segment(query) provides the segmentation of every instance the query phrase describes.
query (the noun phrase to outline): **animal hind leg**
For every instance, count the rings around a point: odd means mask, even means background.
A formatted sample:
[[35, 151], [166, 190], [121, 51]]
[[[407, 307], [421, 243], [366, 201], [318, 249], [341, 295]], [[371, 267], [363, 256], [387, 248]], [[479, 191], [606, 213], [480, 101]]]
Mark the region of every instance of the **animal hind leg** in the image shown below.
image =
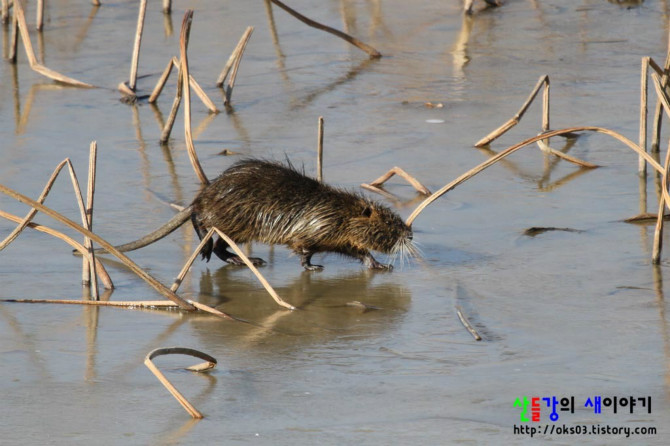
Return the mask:
[[[222, 260], [228, 263], [236, 265], [246, 265], [242, 258], [235, 254], [228, 251], [229, 245], [222, 239], [218, 238], [213, 246], [213, 250], [214, 254]], [[258, 266], [262, 265], [266, 263], [263, 259], [255, 257], [249, 257], [249, 259], [253, 265]]]
[[314, 252], [304, 249], [299, 252], [301, 259], [301, 264], [306, 270], [311, 271], [317, 271], [325, 268], [321, 265], [315, 265], [311, 264], [311, 258]]

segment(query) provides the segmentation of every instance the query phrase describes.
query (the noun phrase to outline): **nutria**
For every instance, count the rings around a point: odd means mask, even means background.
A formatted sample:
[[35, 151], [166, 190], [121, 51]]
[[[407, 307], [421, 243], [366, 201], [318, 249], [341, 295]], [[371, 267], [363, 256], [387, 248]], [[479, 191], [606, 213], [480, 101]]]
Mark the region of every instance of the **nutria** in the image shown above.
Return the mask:
[[[122, 252], [138, 249], [166, 236], [190, 218], [198, 236], [202, 239], [211, 227], [217, 227], [237, 243], [254, 242], [285, 245], [301, 257], [301, 266], [308, 270], [320, 270], [323, 266], [310, 264], [312, 255], [319, 252], [333, 252], [360, 259], [369, 269], [392, 269], [391, 265], [381, 264], [375, 260], [370, 251], [395, 254], [414, 253], [411, 230], [394, 211], [360, 195], [327, 185], [305, 175], [290, 165], [255, 159], [247, 159], [235, 163], [201, 191], [191, 205], [172, 218], [167, 224], [141, 239], [118, 247]], [[218, 238], [214, 243], [211, 239], [204, 248], [202, 254], [209, 261], [212, 252], [227, 263], [242, 264], [241, 258], [227, 250], [228, 245]], [[263, 259], [251, 258], [253, 264], [264, 264]]]

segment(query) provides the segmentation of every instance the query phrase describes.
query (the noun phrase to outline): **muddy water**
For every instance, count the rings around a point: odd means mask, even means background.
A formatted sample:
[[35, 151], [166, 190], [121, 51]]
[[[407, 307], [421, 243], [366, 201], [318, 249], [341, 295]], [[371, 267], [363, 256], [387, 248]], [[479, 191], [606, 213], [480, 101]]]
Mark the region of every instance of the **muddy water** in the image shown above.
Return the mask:
[[[372, 444], [523, 443], [529, 436], [512, 434], [521, 412], [512, 405], [518, 397], [575, 397], [575, 413], [563, 412], [554, 424], [543, 402], [539, 426], [656, 427], [661, 435], [633, 440], [658, 445], [668, 430], [670, 330], [665, 289], [669, 264], [650, 265], [652, 226], [631, 226], [618, 221], [656, 206], [656, 186], [639, 187], [636, 155], [616, 141], [592, 133], [573, 140], [568, 153], [604, 167], [587, 171], [529, 148], [496, 165], [440, 199], [415, 221], [415, 233], [424, 257], [388, 274], [369, 273], [355, 262], [335, 256], [315, 259], [327, 267], [320, 273], [301, 272], [298, 260], [282, 247], [253, 246], [253, 254], [270, 260], [262, 271], [283, 298], [301, 309], [292, 313], [277, 307], [247, 270], [197, 261], [180, 290], [184, 296], [218, 308], [250, 323], [234, 322], [176, 312], [1, 303], [0, 307], [0, 415], [3, 444], [214, 444]], [[515, 114], [541, 74], [551, 78], [551, 126], [602, 125], [637, 140], [640, 60], [644, 55], [664, 63], [670, 7], [666, 1], [616, 2], [507, 1], [504, 6], [463, 18], [458, 1], [368, 1], [290, 2], [305, 15], [345, 30], [378, 48], [385, 56], [375, 62], [338, 39], [302, 25], [282, 11], [274, 10], [274, 33], [263, 2], [203, 2], [177, 5], [171, 18], [164, 18], [157, 3], [149, 6], [140, 63], [139, 89], [148, 95], [169, 58], [178, 54], [178, 32], [185, 7], [195, 8], [189, 55], [191, 72], [221, 108], [222, 94], [213, 84], [242, 31], [249, 25], [256, 27], [240, 69], [231, 110], [212, 116], [194, 97], [193, 118], [197, 150], [210, 178], [235, 160], [218, 154], [225, 149], [246, 155], [291, 160], [314, 174], [317, 117], [325, 116], [325, 180], [352, 189], [399, 165], [434, 190], [503, 148], [540, 131], [539, 103], [532, 107], [520, 125], [485, 150], [471, 147], [477, 140]], [[31, 71], [22, 52], [17, 66], [0, 63], [0, 182], [35, 198], [55, 165], [68, 156], [85, 179], [89, 142], [96, 139], [100, 148], [94, 230], [112, 242], [128, 241], [167, 221], [174, 213], [162, 200], [188, 203], [199, 188], [185, 151], [181, 116], [167, 148], [157, 143], [174, 94], [173, 78], [154, 108], [142, 100], [134, 106], [121, 103], [114, 86], [127, 78], [137, 7], [136, 2], [105, 2], [101, 8], [57, 1], [49, 2], [44, 35], [31, 32], [34, 48], [48, 67], [103, 88], [83, 90], [58, 86]], [[61, 241], [28, 231], [0, 254], [1, 298], [80, 299], [80, 261]], [[219, 365], [209, 376], [195, 376], [181, 368], [194, 363], [187, 357], [162, 357], [155, 361], [206, 417], [197, 423], [191, 420], [141, 363], [149, 350], [174, 345], [196, 348], [217, 357]], [[187, 228], [131, 257], [165, 283], [170, 283], [195, 245], [194, 234]], [[111, 259], [106, 263], [116, 286], [112, 300], [158, 299], [156, 292]], [[604, 407], [599, 415], [583, 406], [588, 396], [652, 397], [651, 413], [637, 406], [634, 413]], [[69, 183], [64, 176], [54, 188], [46, 203], [72, 218], [79, 219]], [[400, 214], [407, 217], [420, 198], [406, 183], [393, 179], [388, 185]], [[621, 436], [554, 436], [542, 436], [558, 444], [628, 442]], [[485, 339], [476, 343], [456, 317], [460, 307]], [[26, 208], [5, 197], [0, 199], [3, 211], [24, 215]], [[550, 231], [531, 237], [522, 234], [529, 227], [571, 228], [578, 231]], [[3, 27], [3, 56], [7, 53], [9, 30]], [[368, 309], [347, 305], [355, 300], [369, 305]], [[561, 150], [566, 140], [554, 139], [551, 144]], [[14, 224], [0, 222], [3, 236]]]

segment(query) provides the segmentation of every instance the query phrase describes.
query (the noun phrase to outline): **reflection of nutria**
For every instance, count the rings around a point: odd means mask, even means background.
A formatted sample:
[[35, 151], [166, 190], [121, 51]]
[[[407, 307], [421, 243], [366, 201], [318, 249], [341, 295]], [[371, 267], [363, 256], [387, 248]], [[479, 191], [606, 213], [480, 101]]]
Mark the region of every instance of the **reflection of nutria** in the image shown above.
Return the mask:
[[[179, 213], [165, 225], [140, 240], [118, 247], [123, 252], [143, 247], [169, 234], [190, 218], [201, 239], [211, 227], [217, 227], [237, 243], [254, 242], [285, 245], [301, 256], [301, 263], [306, 270], [323, 269], [321, 265], [312, 265], [310, 261], [313, 254], [320, 252], [334, 252], [357, 258], [370, 269], [392, 269], [391, 265], [385, 265], [376, 261], [369, 251], [397, 254], [413, 253], [412, 230], [391, 210], [360, 195], [326, 185], [306, 176], [290, 165], [252, 159], [247, 159], [236, 163], [204, 189], [189, 207]], [[242, 260], [227, 250], [228, 245], [219, 238], [214, 244], [210, 239], [202, 254], [209, 260], [212, 252], [227, 263], [242, 264]], [[264, 264], [262, 259], [252, 258], [254, 264]]]

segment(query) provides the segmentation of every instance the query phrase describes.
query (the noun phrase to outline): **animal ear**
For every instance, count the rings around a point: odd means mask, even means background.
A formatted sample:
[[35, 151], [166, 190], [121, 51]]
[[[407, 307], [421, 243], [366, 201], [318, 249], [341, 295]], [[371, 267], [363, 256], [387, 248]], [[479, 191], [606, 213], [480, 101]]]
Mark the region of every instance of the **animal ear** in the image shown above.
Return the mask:
[[363, 208], [362, 216], [366, 217], [367, 218], [371, 217], [373, 211], [371, 207], [372, 206], [365, 206], [364, 210]]

